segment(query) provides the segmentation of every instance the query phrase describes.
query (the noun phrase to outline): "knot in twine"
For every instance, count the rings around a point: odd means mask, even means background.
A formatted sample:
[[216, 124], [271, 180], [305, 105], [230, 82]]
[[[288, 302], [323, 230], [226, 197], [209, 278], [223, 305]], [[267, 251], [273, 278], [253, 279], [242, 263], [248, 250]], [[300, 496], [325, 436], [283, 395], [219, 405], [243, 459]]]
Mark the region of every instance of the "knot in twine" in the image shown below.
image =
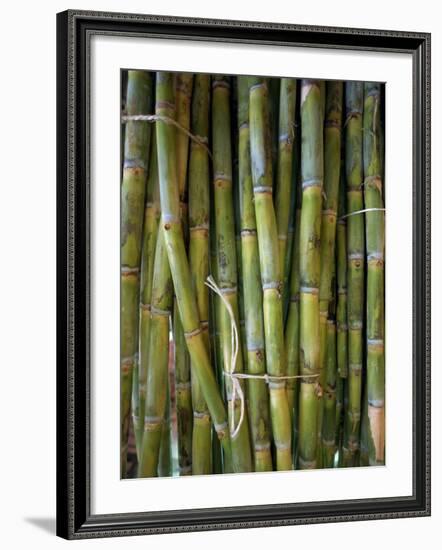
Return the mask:
[[[231, 305], [225, 297], [212, 276], [208, 275], [205, 284], [220, 297], [228, 312], [230, 318], [231, 328], [231, 352], [229, 360], [224, 371], [224, 376], [230, 378], [232, 385], [232, 396], [229, 404], [230, 410], [230, 426], [229, 424], [230, 435], [232, 439], [237, 435], [244, 419], [245, 409], [245, 399], [244, 392], [239, 379], [235, 375], [235, 371], [239, 348], [239, 343], [238, 330], [234, 313]], [[235, 401], [238, 395], [240, 402], [240, 417], [236, 427], [234, 418], [235, 406]]]

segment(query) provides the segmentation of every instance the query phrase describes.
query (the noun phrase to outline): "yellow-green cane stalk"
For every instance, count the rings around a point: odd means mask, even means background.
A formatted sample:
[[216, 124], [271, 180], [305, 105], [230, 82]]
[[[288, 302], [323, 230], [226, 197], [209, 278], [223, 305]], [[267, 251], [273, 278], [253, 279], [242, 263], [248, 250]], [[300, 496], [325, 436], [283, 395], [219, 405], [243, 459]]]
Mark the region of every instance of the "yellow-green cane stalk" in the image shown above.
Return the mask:
[[[215, 225], [218, 265], [217, 264], [218, 278], [217, 283], [223, 295], [229, 302], [233, 310], [237, 326], [239, 326], [238, 307], [236, 241], [235, 236], [232, 182], [231, 130], [230, 121], [230, 86], [229, 79], [221, 76], [214, 76], [212, 83], [212, 131], [214, 196], [215, 214]], [[249, 431], [247, 415], [245, 416], [238, 432], [231, 442], [233, 467], [235, 471], [246, 472], [252, 470], [252, 460], [249, 439]], [[220, 333], [224, 359], [230, 358], [232, 353], [231, 321], [227, 308], [223, 306], [220, 315]], [[233, 413], [235, 426], [240, 418], [241, 403], [238, 397], [233, 404], [233, 411], [230, 402], [233, 398], [232, 385], [232, 380], [226, 378], [225, 382], [228, 407], [229, 420], [231, 424]], [[243, 364], [241, 350], [241, 344], [239, 344], [239, 352], [234, 368], [235, 372], [243, 372]], [[241, 384], [244, 389], [244, 384], [242, 380]]]
[[275, 77], [263, 79], [266, 84], [267, 84], [269, 93], [268, 94], [269, 130], [271, 149], [272, 171], [273, 178], [277, 174], [278, 152], [278, 144], [279, 132], [278, 128], [279, 122], [279, 111], [281, 79], [282, 78]]
[[325, 366], [323, 403], [323, 414], [322, 437], [321, 448], [322, 446], [322, 467], [331, 469], [334, 465], [334, 460], [336, 449], [336, 415], [337, 399], [336, 395], [337, 377], [336, 329], [336, 265], [333, 260], [331, 286], [327, 324], [327, 350]]
[[366, 307], [367, 321], [367, 399], [369, 458], [370, 465], [384, 464], [385, 444], [385, 375], [384, 352], [384, 267], [385, 225], [383, 207], [381, 174], [382, 170], [380, 117], [380, 83], [366, 82], [364, 88], [364, 186], [365, 208], [382, 209], [365, 212], [366, 228], [367, 290], [367, 303]]
[[[201, 327], [209, 351], [210, 347], [208, 324], [209, 320], [209, 291], [205, 283], [210, 271], [209, 232], [210, 204], [209, 169], [208, 151], [199, 143], [192, 141], [190, 146], [189, 177], [189, 260], [197, 302]], [[193, 427], [192, 436], [192, 471], [194, 475], [208, 474], [212, 473], [212, 426], [209, 411], [200, 386], [196, 376], [192, 376]], [[192, 105], [192, 117], [191, 130], [203, 143], [208, 143], [209, 119], [210, 75], [198, 74], [195, 78]]]
[[171, 441], [171, 437], [170, 398], [170, 383], [169, 376], [167, 376], [166, 386], [167, 384], [166, 397], [166, 403], [165, 412], [161, 436], [158, 466], [158, 477], [168, 477], [172, 476], [172, 462]]
[[[173, 319], [173, 331], [175, 346], [175, 368], [178, 441], [178, 458], [180, 475], [188, 475], [192, 473], [192, 444], [193, 418], [191, 388], [191, 378], [190, 359], [187, 351], [183, 329], [178, 312], [178, 308], [175, 299]], [[184, 131], [178, 130], [176, 134], [176, 150], [177, 174], [180, 202], [180, 210], [185, 240], [187, 240], [188, 226], [188, 204], [187, 200], [188, 190], [187, 180], [189, 137]], [[191, 102], [193, 83], [193, 73], [176, 73], [175, 78], [175, 86], [176, 120], [179, 125], [186, 130], [190, 129]]]
[[[251, 78], [249, 82], [250, 88], [249, 105], [250, 144], [252, 175], [262, 288], [263, 292], [263, 312], [267, 374], [277, 377], [286, 375], [286, 357], [284, 341], [283, 313], [281, 291], [282, 277], [278, 243], [277, 226], [272, 194], [272, 171], [268, 105], [268, 89], [263, 79]], [[291, 417], [288, 402], [285, 380], [272, 380], [269, 384], [270, 409], [273, 437], [276, 449], [276, 470], [288, 470], [292, 468], [292, 438]]]
[[192, 472], [192, 462], [193, 458], [192, 447], [193, 415], [193, 411], [191, 385], [190, 360], [176, 300], [174, 300], [173, 311], [173, 334], [175, 349], [175, 383], [177, 426], [178, 462], [180, 475], [190, 475]]
[[[326, 83], [325, 115], [324, 122], [324, 195], [322, 209], [320, 263], [319, 311], [320, 321], [320, 375], [319, 382], [324, 392], [326, 384], [326, 367], [329, 363], [327, 354], [328, 332], [328, 315], [332, 273], [335, 262], [335, 252], [336, 226], [340, 177], [341, 157], [342, 104], [343, 98], [343, 83], [339, 81], [331, 81]], [[323, 437], [322, 430], [324, 399], [321, 399], [319, 406], [321, 410], [318, 419], [318, 457], [319, 461], [325, 456], [321, 451]], [[330, 392], [328, 390], [327, 399]]]
[[[253, 202], [253, 187], [250, 160], [249, 98], [248, 77], [238, 77], [238, 129], [239, 151], [239, 197], [243, 284], [246, 344], [247, 352], [247, 373], [254, 375], [262, 375], [266, 373], [264, 329], [262, 309], [263, 303], [259, 262], [259, 252], [256, 227], [255, 209]], [[267, 386], [264, 380], [254, 379], [248, 379], [248, 394], [252, 441], [252, 447], [255, 471], [267, 471], [272, 470], [271, 444], [271, 428], [269, 412], [269, 402]]]
[[279, 132], [277, 166], [277, 171], [275, 209], [278, 232], [279, 254], [281, 273], [284, 273], [288, 234], [289, 225], [290, 209], [292, 201], [293, 177], [294, 162], [293, 155], [294, 145], [296, 136], [295, 125], [296, 85], [296, 79], [290, 78], [281, 78], [280, 89], [279, 114]]
[[[185, 236], [187, 232], [188, 200], [187, 202], [188, 190], [187, 174], [189, 151], [189, 137], [184, 131], [176, 131], [176, 146], [177, 172], [181, 211]], [[175, 97], [176, 105], [176, 120], [179, 125], [186, 130], [190, 130], [191, 109], [193, 85], [194, 77], [192, 73], [176, 73], [176, 93]]]
[[338, 464], [342, 454], [342, 446], [343, 424], [344, 398], [344, 380], [337, 372], [336, 383], [336, 410], [335, 433], [335, 445], [338, 452]]
[[315, 468], [317, 463], [317, 440], [318, 400], [317, 389], [318, 379], [311, 375], [319, 375], [320, 357], [319, 287], [320, 281], [320, 244], [323, 180], [323, 119], [321, 103], [321, 83], [316, 80], [301, 80], [301, 157], [302, 201], [299, 250], [300, 264], [300, 374], [310, 376], [301, 379], [299, 401], [299, 421], [298, 464], [301, 469]]
[[[294, 222], [293, 245], [291, 260], [288, 313], [285, 331], [285, 338], [287, 353], [287, 376], [299, 376], [300, 354], [300, 295], [299, 246], [301, 215], [302, 193], [301, 179], [296, 177]], [[293, 423], [293, 454], [296, 459], [298, 435], [298, 413], [299, 379], [297, 378], [287, 379], [287, 393], [290, 411], [292, 415]]]
[[144, 417], [148, 356], [149, 350], [150, 318], [152, 283], [156, 243], [160, 213], [157, 156], [155, 135], [154, 131], [152, 138], [149, 173], [147, 178], [142, 247], [140, 284], [140, 325], [139, 348], [139, 385], [138, 389], [139, 397], [139, 413], [133, 415], [138, 457], [140, 461], [140, 452], [144, 427]]
[[351, 414], [349, 410], [349, 381], [348, 377], [342, 379], [344, 384], [343, 392], [344, 396], [343, 426], [342, 443], [342, 452], [339, 458], [339, 467], [351, 467], [356, 465], [357, 452], [351, 451], [351, 430], [352, 432]]
[[[215, 368], [215, 376], [222, 395], [224, 395], [224, 383], [222, 354], [218, 327], [219, 325], [219, 320], [218, 316], [220, 311], [220, 307], [218, 303], [219, 299], [218, 295], [214, 293], [210, 293], [209, 297], [210, 309], [209, 331], [210, 331], [211, 350], [210, 355]], [[221, 446], [218, 437], [212, 437], [212, 447], [213, 473], [223, 473], [223, 459]], [[210, 270], [215, 279], [218, 280], [217, 269], [216, 240], [215, 232], [212, 230], [209, 231], [210, 259]], [[211, 187], [210, 202], [210, 219], [213, 220], [214, 216], [214, 209], [213, 190]], [[214, 429], [211, 430], [214, 434]]]
[[151, 300], [151, 313], [147, 370], [146, 393], [144, 420], [144, 428], [138, 472], [138, 477], [156, 477], [158, 472], [159, 454], [166, 410], [168, 381], [170, 316], [173, 300], [173, 292], [172, 281], [165, 244], [164, 230], [160, 229], [157, 238]]
[[[348, 413], [349, 429], [348, 449], [350, 453], [356, 455], [359, 449], [359, 440], [361, 408], [363, 345], [364, 289], [365, 284], [364, 265], [364, 215], [349, 215], [347, 219], [347, 251], [348, 265], [347, 278], [348, 300], [347, 313], [348, 335]], [[346, 131], [345, 148], [347, 187], [347, 206], [348, 214], [364, 209], [362, 187], [363, 175], [362, 142], [363, 82], [347, 82], [346, 87]]]
[[359, 466], [369, 466], [369, 447], [368, 424], [368, 390], [365, 376], [365, 382], [363, 392], [362, 412], [361, 417], [361, 424], [360, 447], [359, 462]]
[[348, 372], [348, 345], [347, 341], [348, 337], [347, 318], [347, 218], [345, 217], [346, 211], [346, 185], [345, 170], [342, 162], [339, 194], [338, 217], [336, 232], [336, 245], [337, 249], [336, 260], [337, 264], [336, 268], [337, 272], [337, 311], [336, 315], [337, 325], [337, 368], [339, 377], [343, 378], [347, 378]]
[[[158, 121], [156, 125], [162, 218], [161, 225], [164, 229], [167, 252], [179, 311], [194, 372], [199, 382], [217, 432], [223, 446], [226, 472], [232, 469], [230, 440], [225, 407], [212, 369], [204, 335], [201, 330], [196, 297], [192, 287], [192, 278], [186, 253], [180, 213], [179, 194], [177, 185], [175, 128], [163, 121]], [[157, 74], [156, 87], [156, 114], [174, 118], [175, 114], [175, 106], [173, 74], [161, 71]]]
[[[122, 213], [121, 218], [121, 358], [120, 381], [121, 392], [120, 411], [120, 462], [121, 476], [125, 478], [126, 472], [127, 445], [131, 412], [131, 406], [133, 371], [138, 349], [139, 297], [139, 275], [141, 256], [145, 190], [148, 167], [151, 129], [149, 122], [139, 121], [128, 121], [125, 130], [124, 161], [121, 194]], [[126, 104], [126, 115], [150, 114], [153, 91], [151, 74], [141, 71], [129, 71]]]

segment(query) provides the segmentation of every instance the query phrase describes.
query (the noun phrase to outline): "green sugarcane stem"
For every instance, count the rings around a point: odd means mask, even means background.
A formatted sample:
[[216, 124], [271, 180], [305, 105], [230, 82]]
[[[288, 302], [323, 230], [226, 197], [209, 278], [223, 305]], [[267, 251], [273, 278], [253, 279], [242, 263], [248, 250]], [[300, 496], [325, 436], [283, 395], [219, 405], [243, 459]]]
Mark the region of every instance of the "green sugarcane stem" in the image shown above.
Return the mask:
[[344, 380], [337, 372], [336, 383], [336, 406], [335, 439], [335, 445], [337, 449], [339, 459], [342, 453], [342, 426], [343, 422], [344, 400]]
[[336, 239], [337, 255], [336, 259], [337, 265], [337, 311], [336, 315], [337, 319], [337, 366], [339, 377], [343, 378], [347, 378], [348, 374], [348, 348], [347, 309], [347, 219], [343, 217], [346, 213], [346, 192], [345, 169], [341, 160], [341, 173], [339, 194], [338, 215], [336, 234]]
[[[210, 197], [209, 176], [209, 160], [207, 150], [198, 143], [192, 141], [190, 153], [189, 172], [189, 256], [193, 285], [196, 296], [200, 321], [208, 350], [211, 348], [210, 344], [208, 327], [209, 319], [209, 290], [205, 283], [210, 271], [209, 240]], [[209, 411], [200, 386], [196, 376], [192, 376], [192, 398], [194, 419], [192, 437], [192, 453], [193, 457], [192, 470], [193, 475], [212, 474], [212, 427]], [[209, 111], [210, 79], [208, 75], [199, 74], [195, 76], [192, 106], [192, 133], [207, 142], [209, 127]]]
[[193, 412], [191, 384], [190, 361], [189, 356], [187, 351], [186, 342], [178, 308], [176, 298], [173, 307], [173, 332], [175, 347], [175, 380], [177, 427], [178, 453], [178, 460], [180, 475], [190, 475], [192, 472], [192, 463], [193, 459], [192, 446]]
[[165, 243], [164, 230], [160, 229], [156, 244], [151, 303], [150, 339], [148, 354], [145, 409], [144, 418], [144, 428], [141, 453], [138, 472], [138, 477], [156, 477], [158, 472], [159, 454], [166, 409], [168, 381], [169, 349], [169, 326], [173, 297], [172, 281]]
[[[131, 406], [133, 371], [138, 350], [139, 296], [139, 276], [141, 253], [145, 190], [148, 167], [151, 129], [149, 122], [129, 121], [125, 127], [124, 162], [121, 195], [122, 212], [121, 219], [121, 360], [120, 383], [121, 390], [120, 413], [120, 469], [122, 478], [126, 476], [127, 445], [131, 412]], [[126, 102], [126, 115], [150, 114], [153, 91], [152, 86], [152, 78], [149, 73], [140, 71], [129, 71]]]
[[149, 341], [151, 299], [154, 262], [155, 251], [160, 213], [157, 157], [155, 131], [152, 137], [149, 173], [147, 178], [142, 247], [140, 286], [140, 305], [139, 368], [138, 375], [139, 385], [138, 389], [139, 399], [139, 414], [134, 416], [134, 424], [137, 447], [138, 460], [140, 460], [140, 452], [144, 428], [144, 423], [143, 419], [145, 407], [147, 368]]
[[[214, 364], [216, 380], [222, 395], [223, 393], [223, 382], [219, 378], [220, 372], [222, 368], [220, 364], [220, 351], [219, 338], [217, 334], [216, 317], [216, 299], [219, 297], [212, 292], [209, 297], [210, 309], [210, 316], [209, 325], [211, 348], [210, 354]], [[223, 472], [223, 462], [222, 451], [220, 443], [212, 424], [212, 453], [213, 473], [218, 474]], [[210, 260], [211, 272], [217, 280], [216, 269], [216, 256], [213, 252], [214, 248], [214, 242], [213, 231], [210, 231], [209, 239], [210, 245]], [[211, 210], [212, 208], [212, 200], [211, 202]]]
[[296, 84], [296, 79], [290, 78], [281, 78], [280, 89], [279, 114], [279, 132], [278, 145], [275, 211], [277, 222], [280, 265], [281, 273], [285, 272], [285, 265], [290, 213], [290, 209], [292, 202], [292, 186], [294, 162], [293, 153], [296, 135], [295, 126]]
[[[366, 227], [367, 293], [366, 313], [367, 317], [367, 404], [369, 451], [369, 465], [382, 465], [385, 460], [385, 377], [384, 344], [384, 277], [385, 217], [382, 211], [365, 212]], [[364, 195], [366, 208], [383, 208], [382, 187], [382, 170], [380, 116], [380, 83], [365, 82], [364, 93]]]
[[[249, 91], [247, 77], [238, 77], [238, 129], [239, 151], [239, 200], [243, 282], [243, 286], [247, 372], [254, 375], [262, 375], [266, 373], [264, 331], [262, 309], [263, 305], [256, 224], [255, 209], [253, 202], [253, 187], [250, 160], [249, 98]], [[253, 459], [255, 471], [269, 471], [273, 469], [270, 447], [271, 437], [271, 428], [269, 410], [269, 402], [267, 386], [264, 380], [254, 379], [249, 379], [248, 388], [249, 411], [251, 428]]]
[[278, 149], [279, 131], [278, 127], [279, 121], [279, 110], [280, 96], [281, 78], [267, 78], [263, 80], [268, 85], [268, 104], [269, 122], [268, 129], [270, 138], [272, 170], [272, 175], [275, 176], [277, 172], [278, 154]]
[[[210, 354], [215, 371], [215, 377], [222, 396], [224, 396], [224, 377], [222, 373], [223, 368], [222, 355], [218, 327], [219, 296], [214, 293], [209, 293], [210, 314], [209, 327], [211, 346]], [[213, 473], [223, 473], [223, 459], [221, 446], [212, 422], [212, 451]], [[218, 280], [217, 271], [216, 238], [215, 231], [211, 230], [209, 232], [210, 271], [216, 280]], [[210, 220], [214, 220], [214, 208], [213, 187], [209, 185], [210, 207]]]
[[[247, 343], [245, 323], [243, 276], [241, 229], [240, 191], [239, 182], [239, 136], [237, 118], [238, 120], [238, 89], [237, 78], [232, 78], [231, 110], [232, 122], [232, 154], [233, 152], [232, 165], [233, 198], [235, 237], [235, 243], [237, 263], [238, 297], [239, 325], [242, 359], [244, 372], [247, 372]], [[249, 409], [248, 390], [247, 381], [244, 386], [247, 406]], [[251, 429], [248, 434], [252, 438]], [[252, 445], [252, 439], [250, 439], [250, 445]]]
[[[211, 345], [211, 356], [215, 371], [216, 380], [222, 396], [224, 396], [224, 384], [222, 352], [221, 347], [218, 327], [219, 325], [220, 299], [218, 295], [214, 293], [209, 293], [210, 315], [209, 325]], [[223, 473], [223, 462], [222, 449], [214, 428], [212, 423], [212, 445], [213, 473]], [[209, 237], [210, 259], [210, 272], [218, 281], [216, 245], [216, 238], [215, 231], [209, 230]], [[210, 205], [210, 220], [214, 220], [214, 206], [213, 187], [209, 185]]]
[[[192, 73], [176, 73], [176, 92], [175, 96], [176, 106], [176, 120], [179, 125], [187, 130], [190, 130], [191, 108], [193, 84], [194, 77]], [[189, 137], [184, 131], [176, 131], [176, 148], [177, 174], [180, 200], [182, 211], [183, 219], [187, 219], [187, 175], [189, 148]]]
[[[201, 328], [196, 297], [192, 287], [191, 274], [185, 248], [180, 212], [179, 196], [177, 182], [175, 139], [175, 128], [171, 125], [159, 120], [156, 124], [162, 218], [161, 224], [165, 231], [165, 240], [179, 311], [194, 372], [200, 384], [219, 438], [223, 446], [226, 472], [232, 469], [230, 438], [227, 423], [226, 410], [212, 370], [209, 355]], [[157, 74], [156, 95], [156, 114], [175, 118], [175, 103], [173, 81], [173, 74], [161, 71]]]
[[[290, 281], [293, 251], [294, 247], [295, 219], [296, 212], [295, 205], [295, 198], [296, 192], [291, 192], [291, 200], [289, 218], [289, 225], [286, 246], [285, 261], [283, 271], [283, 309], [284, 323], [286, 324], [287, 321], [290, 303]], [[292, 185], [296, 190], [297, 185], [296, 181], [296, 177], [293, 177]]]
[[171, 443], [171, 437], [170, 398], [170, 381], [168, 375], [166, 383], [167, 384], [166, 399], [166, 404], [164, 420], [162, 430], [159, 455], [158, 472], [158, 477], [168, 477], [172, 476], [172, 466]]
[[[219, 296], [213, 293], [210, 293], [211, 301], [213, 305], [213, 327], [216, 370], [216, 378], [222, 394], [225, 398], [225, 382], [223, 373], [224, 367], [223, 351], [222, 348], [220, 335], [221, 313], [223, 305]], [[216, 235], [214, 230], [211, 230], [209, 238], [211, 250], [210, 253], [210, 260], [211, 272], [217, 282], [218, 279], [218, 259], [217, 252]], [[211, 187], [211, 210], [210, 219], [214, 220], [215, 213], [214, 202], [214, 190], [212, 185]]]
[[[295, 109], [295, 146], [293, 154], [292, 180], [291, 184], [294, 189], [290, 195], [291, 199], [290, 203], [289, 224], [288, 234], [285, 258], [283, 287], [284, 319], [287, 325], [292, 293], [291, 292], [291, 282], [292, 264], [294, 260], [293, 256], [295, 247], [294, 243], [295, 233], [298, 241], [297, 248], [299, 255], [299, 228], [300, 216], [298, 220], [296, 215], [300, 214], [302, 195], [302, 190], [300, 182], [300, 124], [298, 119], [299, 111], [299, 107], [296, 102]], [[288, 381], [288, 388], [290, 388], [290, 384], [294, 381]], [[298, 263], [298, 278], [299, 280], [299, 261]], [[298, 225], [296, 229], [296, 222]]]
[[322, 440], [321, 444], [322, 452], [322, 467], [326, 468], [330, 468], [334, 467], [336, 448], [336, 404], [337, 398], [336, 394], [337, 378], [337, 361], [336, 338], [336, 264], [333, 260], [328, 316], [327, 323], [327, 350], [324, 381], [323, 412]]
[[334, 460], [336, 449], [336, 371], [336, 324], [334, 319], [328, 319], [327, 324], [327, 354], [325, 384], [323, 401], [324, 403], [324, 411], [322, 435], [322, 441], [323, 459], [322, 463], [324, 468], [332, 468], [334, 465]]
[[343, 379], [344, 387], [344, 405], [343, 428], [342, 454], [340, 457], [340, 467], [351, 467], [355, 465], [356, 461], [356, 453], [352, 451], [350, 446], [351, 442], [352, 418], [349, 409], [349, 377]]
[[[348, 260], [347, 283], [348, 300], [347, 311], [348, 335], [348, 391], [349, 437], [348, 444], [349, 452], [356, 455], [359, 449], [362, 378], [363, 346], [364, 288], [365, 284], [364, 265], [364, 215], [354, 215], [347, 218], [347, 256]], [[363, 169], [362, 160], [362, 122], [363, 100], [363, 82], [347, 82], [346, 87], [346, 152], [347, 204], [348, 214], [364, 208], [362, 188]]]
[[142, 438], [142, 434], [140, 438], [140, 435], [142, 423], [142, 419], [140, 419], [140, 407], [139, 384], [139, 354], [137, 359], [136, 359], [133, 366], [132, 383], [131, 409], [132, 417], [132, 427], [135, 439], [136, 455], [138, 462], [140, 457]]
[[[290, 300], [285, 333], [286, 337], [287, 353], [287, 372], [288, 376], [298, 376], [299, 372], [299, 345], [300, 315], [299, 292], [299, 235], [301, 212], [300, 208], [295, 211], [295, 231], [293, 247], [293, 256], [290, 288], [291, 288]], [[290, 409], [293, 419], [296, 409], [296, 398], [299, 387], [298, 379], [294, 378], [287, 381], [287, 389]], [[295, 429], [297, 432], [297, 425]]]
[[[277, 226], [272, 194], [272, 171], [270, 137], [269, 133], [268, 90], [265, 82], [257, 77], [249, 79], [250, 93], [249, 100], [250, 148], [255, 211], [259, 252], [261, 280], [263, 292], [263, 314], [267, 373], [273, 376], [284, 376], [286, 372], [286, 357], [284, 339], [283, 314], [281, 291], [282, 277], [278, 243]], [[276, 470], [292, 470], [292, 435], [291, 420], [285, 380], [269, 382], [270, 409], [273, 437], [276, 449]]]
[[[287, 351], [287, 376], [298, 376], [300, 365], [300, 285], [299, 256], [299, 247], [302, 195], [302, 187], [300, 173], [298, 173], [295, 182], [296, 207], [294, 215], [294, 227], [293, 248], [291, 260], [289, 295], [289, 302], [286, 326], [285, 331], [285, 339]], [[297, 464], [297, 452], [299, 413], [299, 378], [292, 378], [287, 381], [287, 393], [293, 421], [293, 450], [294, 464]]]
[[[224, 296], [229, 302], [233, 310], [237, 326], [239, 327], [238, 298], [238, 282], [232, 182], [232, 162], [230, 116], [230, 86], [229, 79], [221, 76], [214, 76], [212, 83], [212, 131], [214, 186], [215, 224], [218, 264], [218, 284]], [[249, 437], [248, 420], [246, 414], [236, 436], [231, 442], [233, 467], [234, 471], [247, 472], [252, 470], [252, 461]], [[224, 359], [231, 358], [231, 321], [227, 308], [223, 306], [220, 313], [220, 333]], [[233, 388], [231, 379], [226, 378], [225, 382], [228, 407], [229, 421], [232, 422], [232, 414], [235, 425], [239, 421], [241, 404], [238, 395], [235, 400], [232, 411]], [[234, 368], [235, 372], [243, 372], [243, 366], [240, 333], [239, 336], [239, 351], [236, 364]], [[228, 370], [228, 366], [224, 365], [224, 370]], [[242, 380], [241, 384], [244, 389], [244, 384]]]
[[359, 466], [369, 466], [369, 451], [368, 418], [368, 391], [366, 376], [365, 381], [363, 392], [362, 412], [361, 419], [360, 451], [359, 462]]
[[[321, 213], [322, 209], [323, 174], [323, 120], [321, 102], [321, 82], [316, 80], [303, 80], [301, 84], [301, 157], [302, 199], [299, 252], [300, 262], [300, 375], [320, 375], [320, 332], [319, 309], [320, 258]], [[317, 443], [318, 403], [317, 378], [302, 378], [300, 384], [299, 407], [299, 421], [298, 462], [301, 469], [317, 467]]]
[[[327, 348], [328, 336], [328, 314], [332, 272], [335, 260], [336, 221], [337, 217], [341, 160], [341, 139], [342, 117], [343, 83], [339, 81], [331, 81], [326, 83], [326, 88], [324, 130], [324, 197], [322, 209], [320, 256], [321, 273], [320, 277], [319, 298], [320, 333], [320, 376], [319, 380], [321, 388], [325, 389], [326, 381]], [[323, 411], [325, 395], [324, 399], [320, 398], [318, 424], [318, 468], [324, 455], [321, 450], [323, 438], [322, 427], [324, 411]]]
[[[175, 364], [177, 388], [177, 401], [178, 455], [180, 475], [189, 475], [192, 471], [192, 442], [193, 420], [191, 393], [191, 376], [190, 361], [186, 346], [183, 328], [179, 317], [177, 304], [175, 299], [174, 308], [173, 332], [175, 344]], [[189, 139], [188, 135], [183, 131], [177, 131], [175, 135], [176, 145], [177, 176], [180, 202], [180, 213], [186, 242], [188, 237], [188, 225], [187, 178]], [[176, 73], [175, 78], [175, 96], [176, 120], [179, 125], [186, 130], [190, 130], [190, 119], [193, 78], [193, 73]]]

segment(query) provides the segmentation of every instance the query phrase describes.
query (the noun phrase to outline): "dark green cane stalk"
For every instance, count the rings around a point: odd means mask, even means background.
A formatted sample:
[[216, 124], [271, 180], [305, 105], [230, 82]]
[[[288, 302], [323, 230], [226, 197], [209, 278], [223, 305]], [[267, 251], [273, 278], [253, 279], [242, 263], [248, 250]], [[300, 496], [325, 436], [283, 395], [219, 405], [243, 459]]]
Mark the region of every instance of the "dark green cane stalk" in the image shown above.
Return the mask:
[[[126, 472], [127, 448], [131, 409], [132, 385], [134, 365], [137, 363], [139, 319], [139, 275], [141, 258], [142, 236], [145, 191], [148, 168], [151, 129], [149, 122], [139, 121], [128, 121], [125, 130], [124, 158], [123, 175], [121, 190], [122, 213], [121, 218], [121, 367], [120, 378], [121, 392], [120, 415], [120, 458], [121, 476], [125, 478]], [[150, 114], [153, 92], [151, 74], [141, 71], [129, 71], [126, 104], [126, 115]]]
[[[249, 82], [250, 88], [250, 102], [249, 111], [251, 163], [256, 221], [259, 250], [261, 281], [263, 292], [263, 311], [267, 373], [275, 377], [284, 376], [286, 372], [286, 356], [284, 340], [283, 313], [281, 291], [282, 277], [277, 234], [277, 226], [272, 193], [272, 171], [268, 105], [268, 88], [263, 79], [251, 78]], [[276, 449], [276, 470], [292, 470], [292, 440], [291, 417], [288, 402], [285, 380], [273, 380], [269, 382], [270, 410], [274, 442]]]

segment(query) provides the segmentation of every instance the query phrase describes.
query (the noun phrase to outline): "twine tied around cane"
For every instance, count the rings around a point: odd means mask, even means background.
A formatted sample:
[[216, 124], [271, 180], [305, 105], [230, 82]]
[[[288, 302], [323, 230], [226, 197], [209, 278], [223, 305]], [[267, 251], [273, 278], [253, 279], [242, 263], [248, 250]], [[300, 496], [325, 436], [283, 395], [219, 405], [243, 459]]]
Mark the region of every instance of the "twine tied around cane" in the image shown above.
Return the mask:
[[[230, 318], [231, 328], [231, 351], [230, 360], [227, 366], [223, 371], [223, 375], [231, 380], [232, 384], [232, 393], [231, 400], [229, 404], [230, 410], [230, 422], [229, 431], [232, 439], [238, 434], [245, 416], [245, 397], [243, 389], [240, 383], [240, 379], [259, 379], [263, 380], [268, 384], [275, 381], [294, 379], [300, 378], [304, 379], [313, 378], [318, 378], [320, 374], [282, 375], [256, 374], [240, 373], [235, 371], [239, 349], [239, 340], [237, 324], [232, 307], [215, 281], [211, 274], [209, 275], [204, 283], [220, 297], [228, 312]], [[240, 417], [236, 427], [234, 418], [235, 402], [237, 395], [240, 401]]]
[[[239, 348], [238, 330], [233, 310], [231, 305], [225, 297], [212, 276], [208, 275], [205, 284], [220, 297], [228, 312], [230, 318], [231, 328], [231, 351], [230, 360], [226, 369], [224, 369], [224, 376], [230, 377], [232, 384], [232, 391], [231, 400], [229, 404], [230, 408], [230, 435], [232, 439], [237, 435], [244, 419], [245, 407], [245, 398], [243, 390], [238, 377], [234, 376]], [[235, 401], [238, 394], [240, 402], [240, 417], [237, 425], [235, 427], [235, 420], [234, 416], [235, 408]]]
[[206, 138], [193, 134], [186, 128], [180, 124], [174, 119], [165, 115], [150, 114], [148, 115], [124, 115], [120, 118], [122, 123], [133, 122], [147, 122], [151, 123], [159, 121], [174, 126], [179, 130], [185, 134], [193, 141], [205, 149], [211, 159], [212, 159], [212, 154], [210, 150], [207, 145], [207, 138]]

